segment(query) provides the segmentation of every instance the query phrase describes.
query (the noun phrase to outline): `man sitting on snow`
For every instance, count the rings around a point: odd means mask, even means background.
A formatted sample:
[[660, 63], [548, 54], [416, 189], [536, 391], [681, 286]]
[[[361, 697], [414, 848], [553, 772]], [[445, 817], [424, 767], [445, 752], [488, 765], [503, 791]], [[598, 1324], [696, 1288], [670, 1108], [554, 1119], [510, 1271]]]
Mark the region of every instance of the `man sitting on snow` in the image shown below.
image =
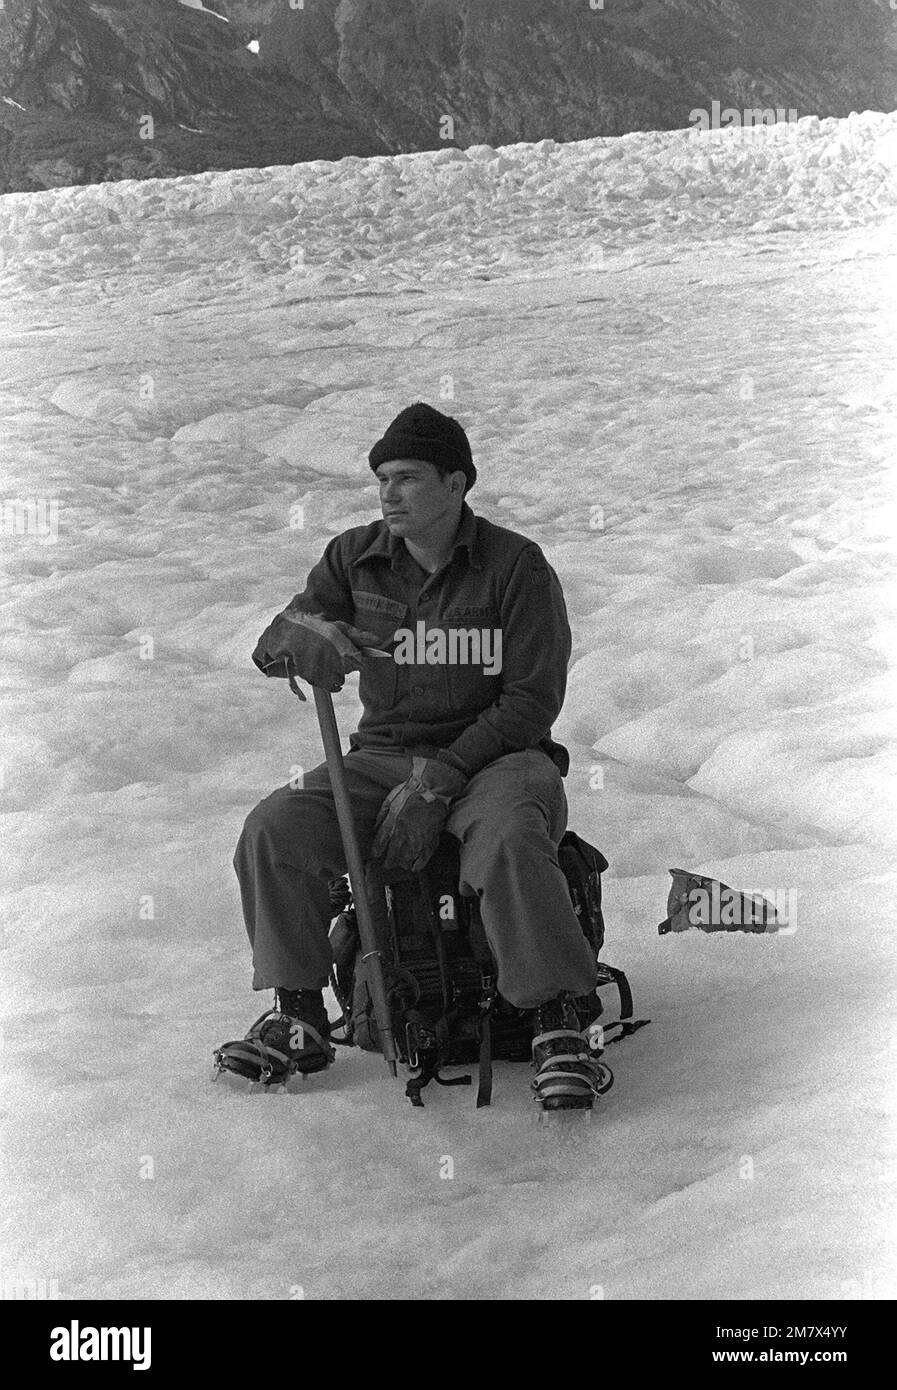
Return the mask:
[[[460, 890], [478, 896], [483, 927], [497, 966], [498, 990], [512, 1005], [535, 1010], [537, 1084], [562, 1071], [574, 1103], [591, 1104], [595, 1071], [586, 1059], [572, 998], [594, 990], [596, 963], [573, 909], [556, 851], [568, 819], [564, 787], [570, 756], [549, 734], [563, 703], [571, 638], [562, 588], [537, 543], [475, 515], [463, 498], [477, 478], [467, 435], [458, 422], [421, 402], [401, 411], [368, 456], [379, 483], [383, 519], [332, 538], [298, 594], [261, 636], [252, 660], [267, 674], [284, 676], [290, 659], [299, 677], [331, 691], [341, 690], [346, 673], [359, 668], [363, 714], [344, 760], [361, 853], [390, 867], [421, 869], [446, 829], [460, 841]], [[234, 859], [254, 964], [254, 990], [275, 989], [275, 1009], [258, 1020], [244, 1042], [218, 1051], [225, 1067], [253, 1079], [322, 1070], [334, 1060], [323, 994], [331, 969], [329, 881], [345, 873], [346, 864], [326, 762], [304, 775], [301, 787], [282, 786], [258, 804], [248, 817]], [[438, 660], [454, 644], [431, 635], [479, 628], [490, 661]], [[418, 635], [417, 661], [364, 656], [361, 646], [408, 646], [409, 633]]]

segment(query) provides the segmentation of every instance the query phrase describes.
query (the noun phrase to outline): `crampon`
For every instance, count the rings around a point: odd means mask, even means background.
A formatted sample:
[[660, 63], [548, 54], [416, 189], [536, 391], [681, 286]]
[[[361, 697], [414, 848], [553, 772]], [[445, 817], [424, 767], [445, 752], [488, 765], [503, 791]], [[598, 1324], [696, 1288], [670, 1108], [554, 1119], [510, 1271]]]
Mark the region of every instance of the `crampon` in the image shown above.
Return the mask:
[[326, 1069], [335, 1059], [336, 1053], [329, 1041], [329, 1029], [319, 1031], [307, 1023], [272, 1008], [257, 1019], [243, 1039], [226, 1042], [214, 1051], [215, 1064], [212, 1080], [222, 1078], [240, 1089], [252, 1091], [283, 1091], [292, 1076], [297, 1075], [303, 1077]]
[[537, 1117], [542, 1124], [574, 1116], [588, 1124], [596, 1098], [607, 1093], [613, 1084], [613, 1074], [607, 1064], [600, 1060], [603, 1034], [600, 1028], [589, 1028], [583, 1034], [568, 1026], [537, 1032], [533, 1042], [533, 1066], [538, 1069], [532, 1083], [533, 1099], [537, 1106]]

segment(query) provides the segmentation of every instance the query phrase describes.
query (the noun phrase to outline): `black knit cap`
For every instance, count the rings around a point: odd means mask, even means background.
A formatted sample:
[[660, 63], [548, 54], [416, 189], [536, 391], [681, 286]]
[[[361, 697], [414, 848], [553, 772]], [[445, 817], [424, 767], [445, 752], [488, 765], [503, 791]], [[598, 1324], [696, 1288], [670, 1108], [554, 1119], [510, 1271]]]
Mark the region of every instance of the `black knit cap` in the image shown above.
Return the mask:
[[465, 494], [476, 481], [477, 476], [467, 435], [458, 421], [423, 402], [416, 402], [400, 412], [390, 424], [382, 438], [377, 441], [369, 455], [370, 468], [375, 471], [380, 464], [397, 459], [415, 459], [445, 467], [450, 471], [463, 470], [467, 480]]

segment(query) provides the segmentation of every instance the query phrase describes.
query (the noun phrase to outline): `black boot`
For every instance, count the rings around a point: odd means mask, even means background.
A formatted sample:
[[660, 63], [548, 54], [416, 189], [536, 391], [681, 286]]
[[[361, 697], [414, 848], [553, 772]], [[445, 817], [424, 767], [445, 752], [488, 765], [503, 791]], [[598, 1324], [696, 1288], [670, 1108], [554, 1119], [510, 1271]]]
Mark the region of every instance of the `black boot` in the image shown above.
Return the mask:
[[266, 1086], [282, 1084], [295, 1072], [307, 1075], [325, 1069], [335, 1060], [335, 1051], [329, 1044], [330, 1028], [321, 990], [279, 990], [275, 990], [275, 1008], [262, 1015], [251, 1028], [244, 1039], [226, 1043], [215, 1050], [216, 1072], [227, 1071]]
[[276, 1006], [278, 1010], [294, 1019], [300, 1020], [315, 1028], [319, 1032], [329, 1037], [329, 1021], [321, 990], [301, 989], [290, 990], [278, 988], [275, 992]]
[[613, 1080], [612, 1074], [607, 1066], [599, 1061], [600, 1049], [596, 1052], [582, 1034], [576, 1010], [569, 996], [563, 994], [538, 1006], [535, 1013], [533, 1051], [533, 1065], [536, 1069], [536, 1076], [532, 1084], [534, 1099], [544, 1110], [565, 1109], [591, 1109], [596, 1097], [609, 1089]]

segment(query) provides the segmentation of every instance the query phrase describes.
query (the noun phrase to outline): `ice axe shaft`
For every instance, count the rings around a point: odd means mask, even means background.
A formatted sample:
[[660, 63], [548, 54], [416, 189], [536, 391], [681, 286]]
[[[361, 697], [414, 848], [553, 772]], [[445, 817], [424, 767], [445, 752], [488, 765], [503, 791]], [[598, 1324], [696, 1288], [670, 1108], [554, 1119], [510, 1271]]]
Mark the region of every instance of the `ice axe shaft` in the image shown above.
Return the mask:
[[347, 865], [362, 949], [362, 962], [379, 1033], [381, 1049], [393, 1076], [397, 1075], [397, 1054], [382, 967], [381, 955], [370, 905], [367, 898], [364, 865], [358, 844], [351, 803], [347, 788], [338, 728], [331, 693], [324, 688], [312, 686], [316, 708]]

